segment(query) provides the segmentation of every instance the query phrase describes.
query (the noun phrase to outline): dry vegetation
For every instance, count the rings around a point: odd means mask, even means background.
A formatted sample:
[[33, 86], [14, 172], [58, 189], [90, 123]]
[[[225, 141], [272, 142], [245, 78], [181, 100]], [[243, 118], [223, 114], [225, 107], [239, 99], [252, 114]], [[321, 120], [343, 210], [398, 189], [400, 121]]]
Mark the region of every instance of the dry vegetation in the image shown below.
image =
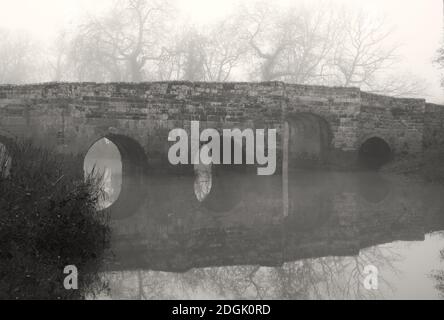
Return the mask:
[[386, 166], [382, 171], [386, 172], [405, 175], [413, 179], [423, 180], [427, 182], [444, 184], [444, 148], [440, 147], [438, 148], [434, 148], [426, 149], [422, 154], [410, 155], [401, 157]]
[[[91, 177], [85, 180], [82, 171], [78, 172], [75, 165], [76, 161], [73, 157], [60, 155], [52, 151], [36, 147], [27, 141], [8, 145], [8, 151], [12, 159], [10, 167], [6, 163], [8, 157], [3, 157], [2, 170], [0, 177], [0, 299], [78, 299], [102, 289], [103, 285], [97, 275], [109, 238], [108, 219], [105, 214], [97, 211], [97, 202], [102, 195], [97, 178]], [[79, 272], [79, 291], [65, 291], [63, 284], [64, 275], [63, 270], [66, 265], [75, 265]]]

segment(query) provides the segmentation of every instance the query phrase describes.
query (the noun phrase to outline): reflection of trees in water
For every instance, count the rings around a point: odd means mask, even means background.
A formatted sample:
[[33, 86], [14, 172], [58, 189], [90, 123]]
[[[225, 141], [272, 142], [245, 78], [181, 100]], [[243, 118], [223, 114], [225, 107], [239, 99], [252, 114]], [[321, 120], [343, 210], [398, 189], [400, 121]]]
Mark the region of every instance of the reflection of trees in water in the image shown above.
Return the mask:
[[[432, 275], [436, 282], [436, 289], [439, 290], [441, 297], [444, 298], [444, 270], [441, 270], [436, 272]], [[442, 252], [441, 250], [441, 256], [443, 260], [444, 258], [444, 249]]]
[[[399, 271], [395, 268], [395, 263], [401, 260], [401, 256], [393, 251], [389, 246], [376, 246], [362, 250], [358, 256], [350, 257], [329, 257], [320, 259], [335, 260], [334, 262], [328, 261], [326, 265], [335, 267], [337, 269], [332, 269], [330, 273], [335, 273], [341, 276], [336, 278], [335, 282], [333, 276], [331, 279], [334, 285], [328, 285], [325, 289], [327, 296], [331, 298], [350, 298], [355, 299], [378, 298], [382, 298], [382, 291], [379, 289], [376, 291], [370, 291], [364, 288], [364, 279], [366, 275], [363, 272], [366, 266], [373, 265], [388, 272], [399, 275]], [[388, 279], [382, 277], [380, 273], [378, 279], [379, 288], [386, 287], [390, 290], [393, 290]]]
[[[436, 284], [436, 288], [440, 293], [441, 297], [444, 298], [444, 270], [435, 270], [437, 271], [433, 272], [431, 276], [435, 280]], [[443, 248], [440, 252], [441, 260], [443, 263], [444, 261], [444, 250]], [[444, 232], [441, 232], [441, 236], [444, 237]]]
[[[379, 246], [364, 250], [356, 257], [327, 257], [303, 260], [284, 264], [280, 267], [236, 266], [194, 269], [182, 274], [153, 271], [116, 272], [105, 274], [104, 278], [111, 284], [110, 293], [111, 298], [152, 299], [194, 299], [198, 298], [251, 299], [284, 299], [288, 300], [307, 299], [363, 299], [380, 297], [380, 291], [367, 291], [363, 285], [364, 276], [363, 271], [365, 266], [372, 265], [397, 273], [394, 265], [400, 258], [387, 246]], [[389, 282], [380, 276], [379, 281], [380, 286], [390, 287]]]

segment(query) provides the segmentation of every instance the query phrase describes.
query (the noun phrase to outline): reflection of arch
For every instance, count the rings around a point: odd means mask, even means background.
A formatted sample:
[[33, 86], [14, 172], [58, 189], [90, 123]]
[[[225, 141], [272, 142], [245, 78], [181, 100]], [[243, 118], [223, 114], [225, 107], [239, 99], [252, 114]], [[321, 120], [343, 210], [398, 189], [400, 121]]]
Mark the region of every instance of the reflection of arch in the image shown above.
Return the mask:
[[376, 170], [380, 168], [391, 160], [392, 156], [392, 149], [389, 144], [384, 138], [377, 136], [373, 136], [364, 140], [360, 147], [358, 155], [358, 162], [360, 166], [367, 169]]
[[[194, 192], [196, 197], [199, 202], [203, 202], [211, 192], [212, 184], [212, 164], [204, 164], [200, 163], [195, 165], [194, 166], [194, 172], [195, 176], [194, 185]], [[200, 153], [202, 149], [208, 154], [209, 151], [207, 145], [203, 145], [194, 156], [195, 159], [200, 159]]]
[[145, 196], [144, 179], [145, 170], [147, 163], [146, 156], [144, 151], [140, 144], [131, 138], [121, 135], [109, 134], [96, 140], [90, 147], [94, 145], [98, 141], [105, 138], [111, 141], [118, 149], [121, 155], [122, 169], [122, 179], [120, 195], [114, 203], [109, 208], [113, 219], [118, 219], [127, 217], [135, 213], [142, 203]]
[[330, 149], [331, 143], [333, 138], [329, 123], [323, 118], [317, 115], [309, 113], [299, 113], [290, 115], [288, 120], [287, 120], [289, 128], [289, 160], [290, 166], [303, 166], [323, 163], [327, 159]]
[[392, 188], [390, 182], [385, 179], [377, 173], [371, 172], [364, 172], [360, 173], [356, 173], [356, 177], [357, 181], [356, 189], [360, 197], [369, 203], [375, 204], [379, 204], [388, 198], [391, 192]]
[[[194, 187], [197, 200], [201, 200], [202, 205], [209, 210], [215, 212], [226, 212], [232, 209], [241, 201], [245, 177], [247, 173], [246, 156], [246, 151], [245, 144], [242, 145], [242, 164], [234, 164], [234, 158], [235, 140], [231, 139], [231, 165], [225, 165], [223, 164], [207, 166], [203, 165], [195, 166], [195, 176]], [[220, 151], [221, 159], [223, 159], [223, 141], [224, 137], [221, 136]], [[199, 183], [198, 178], [203, 185], [198, 186]], [[207, 185], [211, 180], [211, 186]], [[201, 199], [198, 199], [199, 192]], [[201, 147], [205, 148], [205, 143]]]
[[291, 174], [291, 178], [289, 182], [289, 218], [288, 222], [292, 230], [309, 231], [320, 227], [329, 221], [333, 206], [332, 197], [337, 188], [333, 183], [334, 179], [330, 175], [323, 172], [311, 170], [296, 171]]

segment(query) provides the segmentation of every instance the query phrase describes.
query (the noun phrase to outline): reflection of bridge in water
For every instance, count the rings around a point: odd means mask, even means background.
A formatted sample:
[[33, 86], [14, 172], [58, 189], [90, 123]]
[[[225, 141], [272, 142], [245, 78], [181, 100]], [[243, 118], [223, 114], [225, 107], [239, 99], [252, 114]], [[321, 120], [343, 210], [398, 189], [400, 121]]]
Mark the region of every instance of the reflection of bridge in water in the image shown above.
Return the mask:
[[135, 215], [116, 222], [112, 247], [117, 260], [106, 267], [110, 270], [154, 270], [179, 272], [194, 268], [217, 266], [246, 265], [279, 266], [286, 262], [309, 258], [332, 256], [356, 256], [364, 248], [397, 241], [422, 241], [427, 233], [444, 229], [443, 201], [440, 196], [442, 189], [406, 181], [398, 177], [384, 177], [372, 172], [350, 173], [305, 171], [291, 173], [288, 185], [288, 217], [283, 216], [285, 201], [282, 196], [282, 177], [266, 178], [248, 174], [216, 177], [213, 187], [218, 189], [202, 202], [198, 201], [193, 191], [193, 177], [152, 177], [146, 192], [146, 209], [149, 214]]

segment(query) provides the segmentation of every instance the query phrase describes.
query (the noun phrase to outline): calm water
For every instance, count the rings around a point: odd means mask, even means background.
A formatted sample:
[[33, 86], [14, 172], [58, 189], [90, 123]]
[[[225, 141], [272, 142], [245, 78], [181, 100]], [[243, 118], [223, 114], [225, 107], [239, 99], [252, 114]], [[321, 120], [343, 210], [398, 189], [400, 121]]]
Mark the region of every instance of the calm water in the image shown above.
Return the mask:
[[[400, 176], [383, 175], [375, 172], [347, 173], [335, 172], [297, 171], [291, 173], [286, 183], [279, 174], [272, 177], [259, 177], [253, 174], [238, 172], [228, 174], [201, 167], [194, 176], [174, 177], [151, 177], [145, 187], [143, 200], [135, 214], [113, 221], [112, 256], [105, 262], [102, 277], [110, 289], [96, 297], [100, 299], [232, 299], [320, 299], [369, 298], [404, 299], [415, 298], [439, 299], [441, 294], [436, 288], [437, 280], [431, 275], [444, 268], [440, 253], [444, 248], [444, 191], [443, 187], [410, 181]], [[370, 291], [363, 286], [364, 267], [372, 264], [379, 269], [378, 290]], [[111, 165], [113, 171], [110, 190], [120, 190], [119, 165]]]

